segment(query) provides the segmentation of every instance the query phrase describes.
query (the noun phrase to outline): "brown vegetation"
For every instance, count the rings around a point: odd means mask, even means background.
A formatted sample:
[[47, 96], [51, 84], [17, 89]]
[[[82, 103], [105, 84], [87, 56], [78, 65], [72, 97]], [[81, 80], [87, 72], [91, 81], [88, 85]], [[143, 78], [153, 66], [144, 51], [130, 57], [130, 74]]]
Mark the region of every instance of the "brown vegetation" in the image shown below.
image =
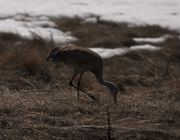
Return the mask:
[[[73, 19], [67, 18], [57, 20], [58, 27], [64, 31], [72, 31], [72, 34], [80, 40], [73, 43], [86, 47], [114, 47], [127, 46], [137, 43], [132, 41], [132, 37], [155, 37], [170, 33], [173, 37], [158, 45], [162, 46], [162, 50], [154, 52], [143, 51], [135, 52], [131, 52], [122, 56], [117, 56], [104, 60], [104, 77], [118, 85], [119, 89], [118, 100], [118, 105], [116, 106], [110, 101], [107, 92], [99, 86], [94, 77], [88, 73], [83, 77], [81, 87], [99, 99], [99, 102], [94, 102], [88, 98], [82, 93], [80, 95], [80, 102], [77, 101], [76, 91], [67, 85], [72, 72], [63, 65], [56, 66], [45, 61], [46, 56], [49, 50], [54, 46], [54, 42], [48, 42], [35, 35], [32, 40], [25, 39], [19, 36], [8, 33], [0, 33], [0, 72], [1, 76], [0, 85], [0, 139], [5, 140], [35, 140], [80, 139], [89, 140], [93, 139], [98, 140], [110, 139], [127, 140], [176, 140], [180, 139], [179, 131], [180, 125], [180, 85], [180, 63], [179, 65], [180, 54], [179, 49], [180, 45], [180, 41], [177, 37], [177, 32], [162, 28], [157, 26], [129, 27], [125, 24], [118, 24], [102, 21], [97, 24], [83, 22], [80, 18]], [[107, 106], [109, 106], [109, 113], [107, 117]], [[107, 132], [108, 124], [111, 129]]]
[[82, 19], [78, 17], [74, 18], [70, 18], [64, 17], [65, 18], [55, 19], [55, 21], [59, 28], [65, 32], [71, 31], [73, 36], [77, 37], [79, 39], [73, 43], [77, 45], [87, 47], [101, 47], [108, 48], [123, 47], [127, 47], [138, 44], [138, 43], [133, 40], [132, 37], [158, 37], [162, 35], [169, 34], [175, 35], [179, 34], [175, 31], [172, 31], [168, 29], [162, 28], [156, 25], [150, 26], [151, 25], [137, 26], [132, 26], [132, 27], [125, 23], [115, 23], [101, 20], [97, 22], [97, 24], [86, 22]]

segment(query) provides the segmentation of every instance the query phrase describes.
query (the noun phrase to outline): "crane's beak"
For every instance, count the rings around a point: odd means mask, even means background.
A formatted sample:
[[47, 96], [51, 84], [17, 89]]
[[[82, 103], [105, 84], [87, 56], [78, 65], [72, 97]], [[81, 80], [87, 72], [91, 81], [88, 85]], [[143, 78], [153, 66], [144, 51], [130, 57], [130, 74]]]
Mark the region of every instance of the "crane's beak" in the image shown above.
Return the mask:
[[46, 58], [46, 61], [49, 61], [49, 58]]

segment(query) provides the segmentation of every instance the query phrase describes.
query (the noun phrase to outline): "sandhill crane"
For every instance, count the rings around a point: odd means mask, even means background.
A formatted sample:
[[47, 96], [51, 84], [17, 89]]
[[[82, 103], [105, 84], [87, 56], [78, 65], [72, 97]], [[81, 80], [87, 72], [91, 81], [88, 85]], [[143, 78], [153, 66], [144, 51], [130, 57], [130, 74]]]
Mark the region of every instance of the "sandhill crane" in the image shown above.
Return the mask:
[[[104, 81], [103, 78], [103, 61], [101, 57], [96, 53], [86, 48], [82, 48], [74, 45], [67, 45], [65, 46], [60, 48], [58, 47], [53, 48], [49, 53], [46, 59], [53, 62], [58, 63], [62, 62], [67, 65], [73, 68], [74, 72], [74, 73], [70, 81], [69, 80], [69, 85], [77, 89], [78, 91], [78, 101], [79, 99], [79, 90], [84, 91], [80, 89], [80, 82], [83, 74], [87, 71], [88, 71], [92, 72], [95, 76], [97, 80], [100, 84], [108, 88], [110, 94], [113, 98], [114, 102], [116, 103], [117, 86], [112, 83], [108, 81]], [[77, 88], [74, 84], [73, 86], [73, 82], [77, 75], [80, 75], [79, 78], [77, 85]]]

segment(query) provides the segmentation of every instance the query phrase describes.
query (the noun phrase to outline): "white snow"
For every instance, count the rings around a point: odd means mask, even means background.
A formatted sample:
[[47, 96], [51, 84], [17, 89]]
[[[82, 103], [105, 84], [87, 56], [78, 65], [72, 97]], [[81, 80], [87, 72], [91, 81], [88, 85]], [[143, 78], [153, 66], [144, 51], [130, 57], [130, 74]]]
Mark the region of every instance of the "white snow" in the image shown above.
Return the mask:
[[113, 56], [119, 55], [123, 55], [131, 51], [146, 50], [153, 51], [161, 49], [159, 47], [147, 44], [143, 45], [140, 45], [132, 46], [129, 48], [119, 48], [111, 49], [107, 48], [109, 49], [103, 48], [90, 48], [90, 49], [98, 54], [103, 58], [109, 58]]
[[146, 45], [137, 45], [130, 47], [130, 51], [143, 50], [148, 50], [153, 51], [161, 49], [159, 47], [148, 44], [144, 44]]
[[[92, 22], [96, 23], [96, 19], [88, 16], [89, 15], [98, 15], [101, 19], [113, 21], [118, 22], [127, 22], [134, 25], [146, 25], [144, 24], [154, 25], [154, 24], [178, 30], [180, 30], [180, 0], [0, 0], [0, 32], [8, 32], [17, 33], [25, 37], [32, 38], [32, 32], [36, 33], [44, 38], [49, 39], [53, 36], [53, 39], [57, 42], [70, 42], [75, 39], [68, 33], [64, 33], [61, 31], [56, 29], [56, 25], [51, 21], [50, 21], [49, 17], [53, 17], [66, 16], [72, 17], [77, 15], [84, 18], [86, 22]], [[106, 50], [111, 53], [106, 53], [100, 49], [96, 52], [101, 52], [104, 56], [108, 55], [125, 53], [127, 50], [118, 49], [116, 50]], [[159, 38], [155, 39], [149, 38], [143, 39], [133, 38], [138, 42], [159, 42], [164, 41], [164, 38]], [[140, 47], [136, 46], [136, 50]], [[128, 49], [133, 51], [133, 48]]]
[[[76, 15], [80, 16], [85, 18], [85, 22], [96, 22], [96, 19], [90, 17], [89, 19], [88, 15], [98, 15], [101, 19], [110, 20], [117, 22], [128, 22], [132, 24], [156, 24], [167, 27], [175, 29], [180, 29], [180, 0], [0, 0], [0, 32], [15, 32], [19, 33], [24, 36], [29, 36], [28, 30], [34, 31], [37, 33], [42, 34], [43, 37], [49, 36], [52, 34], [56, 40], [60, 42], [62, 41], [67, 42], [71, 40], [70, 36], [64, 35], [61, 31], [57, 31], [54, 24], [46, 17], [68, 16], [72, 17]], [[46, 29], [41, 26], [47, 25], [51, 27], [48, 29]], [[19, 22], [23, 20], [27, 21], [25, 23]], [[68, 38], [66, 41], [66, 37]]]
[[98, 54], [103, 58], [109, 58], [113, 56], [120, 55], [122, 55], [130, 51], [129, 50], [128, 48], [117, 48], [113, 49], [99, 48], [90, 48], [90, 49]]
[[14, 16], [18, 14], [29, 14], [35, 16], [43, 15], [48, 16], [73, 16], [78, 15], [83, 17], [89, 14], [95, 14], [101, 16], [102, 19], [117, 21], [130, 22], [134, 24], [157, 24], [161, 26], [166, 26], [172, 28], [180, 29], [180, 0], [0, 0], [0, 17], [10, 16]]
[[141, 42], [155, 43], [160, 43], [165, 42], [168, 38], [172, 38], [171, 37], [170, 35], [165, 35], [160, 37], [154, 38], [156, 37], [152, 38], [133, 38], [133, 40], [140, 43]]
[[67, 34], [69, 33], [64, 33], [61, 31], [55, 28], [56, 26], [55, 24], [47, 19], [43, 19], [42, 17], [31, 17], [33, 18], [28, 17], [24, 18], [26, 17], [15, 16], [14, 18], [7, 18], [0, 20], [0, 32], [7, 32], [18, 34], [26, 38], [32, 38], [33, 34], [35, 34], [49, 40], [53, 38], [55, 42], [64, 42], [62, 43], [73, 41], [76, 39]]

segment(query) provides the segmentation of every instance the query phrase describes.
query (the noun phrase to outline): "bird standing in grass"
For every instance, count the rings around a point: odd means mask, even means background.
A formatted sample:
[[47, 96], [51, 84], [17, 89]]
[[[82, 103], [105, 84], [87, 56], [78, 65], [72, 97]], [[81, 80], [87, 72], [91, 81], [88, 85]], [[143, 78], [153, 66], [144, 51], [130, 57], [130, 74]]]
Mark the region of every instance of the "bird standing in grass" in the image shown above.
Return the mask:
[[[70, 81], [69, 80], [69, 85], [77, 89], [78, 93], [78, 101], [79, 99], [79, 91], [83, 91], [84, 92], [81, 88], [80, 90], [80, 85], [81, 79], [84, 73], [88, 71], [92, 72], [95, 76], [99, 83], [104, 86], [108, 89], [110, 94], [113, 98], [113, 99], [116, 104], [117, 98], [117, 86], [115, 85], [111, 82], [103, 80], [103, 61], [101, 57], [96, 53], [86, 48], [82, 48], [74, 45], [67, 45], [64, 47], [60, 47], [62, 48], [57, 47], [53, 48], [49, 53], [47, 57], [47, 60], [52, 61], [56, 63], [58, 63], [62, 62], [67, 65], [73, 68], [74, 72], [72, 77]], [[73, 83], [74, 79], [79, 75], [79, 79], [77, 85], [76, 87]]]

